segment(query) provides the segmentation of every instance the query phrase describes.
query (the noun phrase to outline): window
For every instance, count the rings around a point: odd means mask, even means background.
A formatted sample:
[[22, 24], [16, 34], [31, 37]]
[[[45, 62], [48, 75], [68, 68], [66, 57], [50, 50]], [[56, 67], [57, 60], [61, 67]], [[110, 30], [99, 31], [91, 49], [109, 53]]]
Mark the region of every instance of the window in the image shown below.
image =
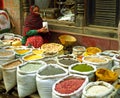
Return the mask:
[[88, 24], [95, 25], [104, 26], [117, 27], [118, 21], [119, 21], [120, 11], [120, 6], [119, 8], [120, 4], [120, 1], [118, 0], [87, 0], [87, 7], [88, 5], [87, 12], [87, 24], [90, 25]]

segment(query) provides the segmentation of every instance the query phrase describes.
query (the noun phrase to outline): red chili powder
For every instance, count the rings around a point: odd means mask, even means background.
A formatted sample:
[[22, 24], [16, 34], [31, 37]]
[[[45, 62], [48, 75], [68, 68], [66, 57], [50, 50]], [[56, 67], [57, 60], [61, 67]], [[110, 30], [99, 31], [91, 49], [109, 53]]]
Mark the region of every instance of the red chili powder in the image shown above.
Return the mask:
[[63, 81], [59, 82], [61, 83], [56, 84], [55, 89], [56, 91], [62, 94], [69, 94], [75, 91], [76, 90], [78, 90], [84, 82], [86, 80], [82, 79], [72, 78], [71, 79], [67, 79]]

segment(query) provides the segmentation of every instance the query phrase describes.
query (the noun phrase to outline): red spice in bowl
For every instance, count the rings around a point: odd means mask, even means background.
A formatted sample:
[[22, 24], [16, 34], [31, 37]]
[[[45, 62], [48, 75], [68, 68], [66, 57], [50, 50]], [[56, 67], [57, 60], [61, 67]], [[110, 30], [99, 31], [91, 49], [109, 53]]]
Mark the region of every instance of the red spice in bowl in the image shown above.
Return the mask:
[[62, 81], [56, 85], [55, 90], [60, 93], [63, 94], [69, 94], [77, 90], [81, 87], [85, 80], [84, 79], [70, 78], [71, 79], [67, 79], [63, 81]]

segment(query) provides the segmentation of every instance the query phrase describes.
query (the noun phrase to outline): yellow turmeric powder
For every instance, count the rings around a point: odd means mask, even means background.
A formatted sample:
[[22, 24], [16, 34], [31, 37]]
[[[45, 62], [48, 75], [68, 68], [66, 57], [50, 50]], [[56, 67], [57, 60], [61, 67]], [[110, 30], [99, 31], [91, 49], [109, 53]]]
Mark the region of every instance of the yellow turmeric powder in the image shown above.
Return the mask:
[[24, 54], [30, 51], [30, 49], [17, 49], [14, 51], [18, 54]]
[[31, 54], [24, 57], [25, 62], [26, 61], [33, 60], [37, 60], [43, 58], [43, 57], [44, 56], [35, 54]]

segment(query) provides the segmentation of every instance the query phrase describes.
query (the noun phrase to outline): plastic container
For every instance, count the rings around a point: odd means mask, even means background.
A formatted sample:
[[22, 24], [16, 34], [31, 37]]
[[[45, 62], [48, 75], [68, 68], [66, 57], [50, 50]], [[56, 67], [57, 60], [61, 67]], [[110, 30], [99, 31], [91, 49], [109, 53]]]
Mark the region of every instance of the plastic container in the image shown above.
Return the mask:
[[72, 54], [76, 56], [76, 57], [83, 54], [85, 52], [86, 48], [83, 46], [74, 46], [73, 49]]

